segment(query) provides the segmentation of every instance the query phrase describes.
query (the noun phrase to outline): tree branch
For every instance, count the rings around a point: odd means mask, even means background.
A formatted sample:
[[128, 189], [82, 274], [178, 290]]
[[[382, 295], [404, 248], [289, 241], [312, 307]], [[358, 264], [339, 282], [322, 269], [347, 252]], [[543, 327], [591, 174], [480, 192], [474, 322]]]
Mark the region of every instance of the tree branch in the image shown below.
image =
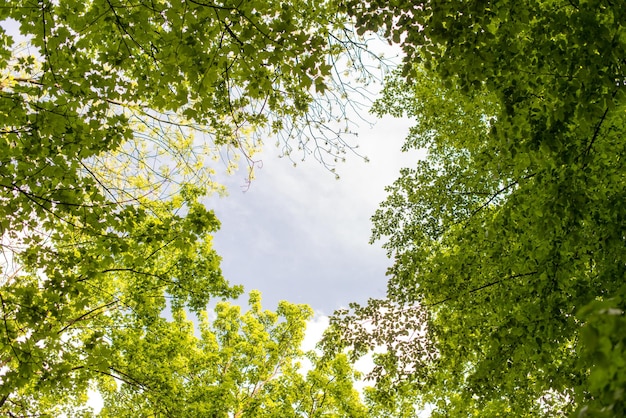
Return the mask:
[[524, 273], [513, 275], [497, 280], [469, 290], [469, 291], [456, 295], [448, 297], [432, 304], [424, 305], [428, 307], [433, 307], [454, 299], [457, 299], [464, 295], [468, 295], [482, 290], [489, 287], [493, 286], [507, 280], [533, 275], [539, 273], [536, 271]]

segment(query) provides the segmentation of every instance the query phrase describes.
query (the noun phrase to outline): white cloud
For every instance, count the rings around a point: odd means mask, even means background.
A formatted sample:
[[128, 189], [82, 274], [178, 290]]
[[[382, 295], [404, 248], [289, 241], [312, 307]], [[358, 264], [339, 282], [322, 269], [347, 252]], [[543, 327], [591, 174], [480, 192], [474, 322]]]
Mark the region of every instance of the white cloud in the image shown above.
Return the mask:
[[87, 394], [88, 398], [87, 404], [93, 411], [97, 415], [101, 411], [104, 405], [104, 401], [99, 391], [93, 389], [89, 389]]
[[371, 226], [370, 218], [386, 194], [383, 188], [397, 179], [400, 167], [413, 164], [419, 155], [401, 153], [400, 149], [411, 122], [404, 119], [383, 118], [374, 128], [363, 127], [359, 136], [359, 151], [371, 159], [368, 164], [355, 155], [348, 155], [346, 164], [339, 164], [337, 170], [341, 177], [338, 181], [312, 158], [294, 168], [288, 160], [277, 158], [278, 150], [266, 150], [261, 156], [263, 164], [249, 190], [244, 193], [238, 191], [238, 186], [245, 184], [242, 171], [229, 180], [230, 194], [227, 198], [212, 198], [206, 203], [215, 209], [222, 226], [215, 239], [216, 249], [223, 259], [223, 270], [226, 278], [233, 283], [242, 283], [248, 288], [260, 288], [266, 302], [272, 305], [283, 299], [296, 303], [307, 303], [327, 314], [352, 301], [364, 302], [368, 297], [381, 297], [385, 294], [386, 282], [385, 273], [389, 263], [384, 252], [377, 243], [373, 247], [368, 244]]
[[329, 326], [329, 317], [318, 312], [311, 320], [307, 321], [305, 337], [302, 343], [301, 347], [303, 351], [307, 351], [316, 349], [316, 345], [321, 339], [324, 332]]

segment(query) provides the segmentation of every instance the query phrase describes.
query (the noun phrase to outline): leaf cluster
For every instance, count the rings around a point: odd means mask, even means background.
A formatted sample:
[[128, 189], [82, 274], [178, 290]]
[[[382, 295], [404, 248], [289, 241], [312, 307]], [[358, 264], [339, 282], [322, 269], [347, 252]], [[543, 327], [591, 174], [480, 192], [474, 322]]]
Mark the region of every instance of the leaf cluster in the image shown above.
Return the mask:
[[[389, 270], [388, 302], [359, 306], [336, 317], [337, 332], [350, 338], [345, 343], [356, 347], [383, 344], [394, 357], [379, 374], [380, 388], [410, 380], [420, 402], [436, 406], [432, 416], [622, 416], [624, 405], [623, 342], [618, 328], [623, 319], [624, 236], [624, 111], [626, 103], [623, 80], [625, 43], [622, 8], [610, 1], [456, 2], [419, 2], [345, 2], [361, 30], [380, 31], [403, 46], [407, 57], [404, 70], [389, 81], [374, 111], [416, 118], [404, 148], [424, 148], [427, 158], [401, 171], [400, 177], [388, 190], [389, 195], [374, 216], [373, 240], [386, 239], [385, 246], [395, 262]], [[402, 338], [395, 323], [405, 323], [409, 333], [423, 329], [416, 353], [392, 352]], [[380, 325], [371, 334], [356, 332], [355, 324], [366, 320]], [[416, 327], [402, 315], [410, 310], [427, 323]], [[386, 304], [397, 308], [381, 310]]]

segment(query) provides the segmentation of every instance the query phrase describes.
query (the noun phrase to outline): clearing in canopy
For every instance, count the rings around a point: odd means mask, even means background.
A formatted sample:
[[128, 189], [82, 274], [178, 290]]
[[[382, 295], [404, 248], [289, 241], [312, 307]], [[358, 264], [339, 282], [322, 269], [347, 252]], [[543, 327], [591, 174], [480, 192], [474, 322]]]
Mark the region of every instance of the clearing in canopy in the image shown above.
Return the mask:
[[[297, 1], [72, 1], [6, 1], [0, 8], [0, 241], [3, 256], [0, 297], [0, 414], [10, 416], [49, 415], [89, 416], [86, 391], [98, 384], [106, 403], [102, 415], [229, 416], [415, 416], [415, 406], [431, 406], [433, 417], [545, 416], [618, 417], [626, 415], [626, 250], [626, 27], [626, 6], [610, 0]], [[218, 190], [213, 171], [242, 159], [251, 169], [266, 136], [274, 135], [285, 153], [312, 154], [327, 165], [351, 147], [340, 134], [351, 126], [344, 119], [360, 90], [342, 79], [345, 64], [367, 83], [366, 46], [350, 28], [355, 24], [359, 34], [375, 32], [403, 46], [405, 65], [389, 79], [373, 111], [377, 114], [408, 115], [416, 120], [404, 148], [426, 149], [428, 157], [403, 170], [373, 219], [373, 240], [382, 240], [392, 259], [387, 298], [336, 313], [324, 342], [325, 356], [310, 355], [311, 373], [297, 374], [306, 307], [284, 303], [274, 313], [261, 310], [259, 293], [252, 292], [247, 314], [226, 303], [219, 304], [215, 321], [200, 320], [198, 337], [183, 312], [203, 316], [210, 298], [234, 298], [244, 291], [223, 278], [211, 240], [220, 222], [201, 202], [205, 194]], [[354, 359], [380, 346], [388, 350], [375, 358], [375, 386], [360, 400], [353, 390], [354, 372], [344, 355], [347, 349]]]

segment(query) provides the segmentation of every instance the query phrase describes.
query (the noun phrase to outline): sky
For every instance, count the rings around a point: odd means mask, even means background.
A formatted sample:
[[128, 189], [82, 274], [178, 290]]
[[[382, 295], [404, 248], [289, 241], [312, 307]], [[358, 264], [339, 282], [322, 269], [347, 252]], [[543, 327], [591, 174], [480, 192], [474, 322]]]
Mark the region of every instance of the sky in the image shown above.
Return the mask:
[[224, 277], [233, 284], [243, 284], [246, 290], [257, 289], [262, 292], [264, 307], [274, 309], [280, 300], [309, 304], [320, 315], [328, 315], [351, 302], [364, 302], [370, 297], [384, 297], [386, 289], [386, 270], [391, 264], [379, 242], [369, 245], [371, 225], [370, 218], [385, 197], [385, 187], [397, 178], [401, 167], [415, 164], [416, 154], [401, 153], [400, 148], [411, 124], [409, 120], [389, 118], [378, 120], [373, 127], [364, 123], [357, 127], [359, 151], [370, 159], [368, 163], [357, 155], [347, 155], [346, 162], [337, 166], [338, 180], [312, 157], [294, 167], [288, 158], [278, 158], [278, 149], [267, 147], [261, 156], [262, 168], [256, 170], [256, 179], [245, 189], [246, 170], [241, 170], [228, 179], [229, 195], [222, 198], [215, 196], [206, 200], [205, 204], [214, 210], [221, 223], [221, 230], [215, 234], [214, 245], [221, 257]]
[[[262, 161], [262, 167], [255, 170], [255, 180], [246, 187], [247, 171], [245, 167], [224, 181], [230, 191], [227, 197], [213, 196], [205, 201], [207, 207], [213, 209], [221, 223], [221, 230], [215, 234], [214, 245], [222, 260], [223, 276], [233, 284], [243, 284], [246, 290], [258, 289], [262, 293], [264, 307], [274, 309], [280, 300], [309, 304], [322, 322], [337, 309], [345, 307], [351, 302], [365, 303], [368, 298], [380, 298], [386, 295], [386, 271], [391, 263], [379, 242], [370, 245], [371, 217], [386, 196], [385, 188], [398, 178], [401, 167], [412, 166], [425, 154], [415, 151], [404, 154], [401, 149], [413, 121], [388, 117], [379, 119], [368, 113], [369, 107], [363, 106], [358, 115], [352, 111], [351, 127], [357, 138], [346, 137], [347, 142], [358, 144], [358, 153], [370, 162], [348, 151], [345, 162], [336, 165], [339, 180], [311, 155], [295, 166], [288, 158], [279, 158], [280, 151], [267, 140], [262, 153], [254, 158]], [[368, 48], [386, 59], [388, 63], [401, 63], [401, 49], [375, 38], [368, 40]], [[374, 81], [366, 88], [373, 99], [382, 85]], [[364, 56], [363, 63], [370, 68], [376, 68], [379, 63]], [[240, 302], [245, 305], [247, 298], [242, 296]], [[339, 61], [339, 68], [348, 63]]]

